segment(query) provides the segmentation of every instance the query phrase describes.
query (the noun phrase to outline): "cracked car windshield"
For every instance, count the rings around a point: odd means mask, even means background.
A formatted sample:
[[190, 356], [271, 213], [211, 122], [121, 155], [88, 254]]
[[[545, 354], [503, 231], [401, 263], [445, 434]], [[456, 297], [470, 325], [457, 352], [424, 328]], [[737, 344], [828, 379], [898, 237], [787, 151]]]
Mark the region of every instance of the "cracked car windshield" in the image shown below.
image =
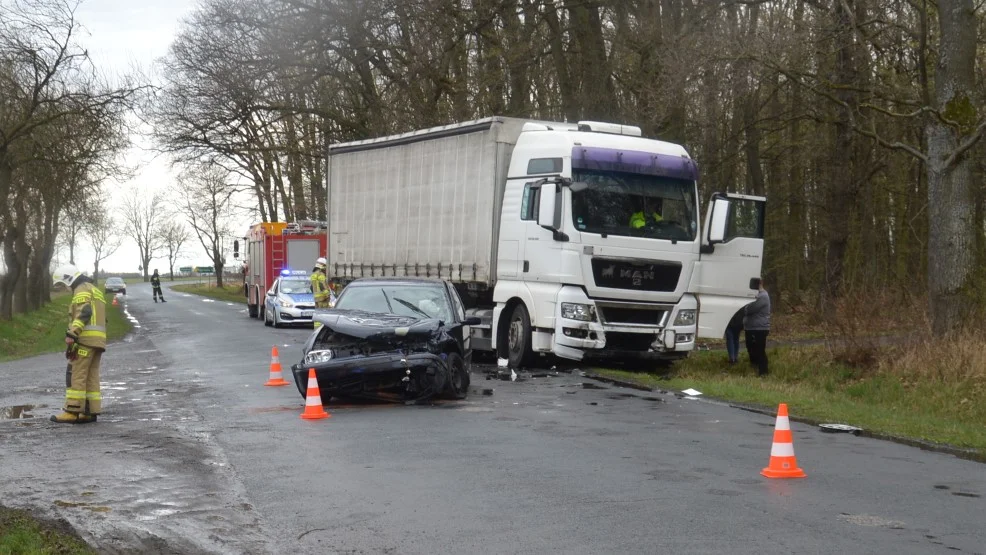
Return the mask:
[[588, 188], [572, 193], [573, 216], [574, 224], [579, 231], [589, 233], [689, 241], [694, 240], [697, 228], [696, 202], [693, 182], [659, 177], [613, 172], [581, 171], [574, 174], [573, 181], [586, 183]]
[[377, 285], [358, 286], [350, 285], [344, 291], [335, 306], [336, 309], [357, 310], [379, 313], [386, 313], [419, 318], [437, 318], [449, 322], [451, 311], [444, 291], [441, 286], [403, 285]]
[[285, 294], [312, 294], [311, 284], [309, 280], [297, 279], [292, 279], [290, 280], [282, 280], [280, 284], [280, 293]]

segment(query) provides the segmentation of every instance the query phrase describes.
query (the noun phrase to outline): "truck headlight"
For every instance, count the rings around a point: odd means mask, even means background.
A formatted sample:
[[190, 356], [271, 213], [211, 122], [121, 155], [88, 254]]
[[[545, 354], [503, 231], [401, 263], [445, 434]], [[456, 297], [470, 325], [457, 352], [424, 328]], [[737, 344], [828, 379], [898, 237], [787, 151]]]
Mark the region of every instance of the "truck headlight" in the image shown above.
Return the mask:
[[305, 356], [305, 364], [316, 364], [328, 362], [333, 358], [334, 354], [332, 350], [316, 350], [308, 352]]
[[690, 326], [695, 324], [696, 318], [696, 310], [692, 309], [684, 309], [679, 311], [675, 319], [674, 324], [676, 326]]
[[561, 314], [563, 318], [582, 321], [595, 321], [595, 316], [594, 311], [591, 306], [583, 304], [573, 303], [563, 303], [561, 305]]

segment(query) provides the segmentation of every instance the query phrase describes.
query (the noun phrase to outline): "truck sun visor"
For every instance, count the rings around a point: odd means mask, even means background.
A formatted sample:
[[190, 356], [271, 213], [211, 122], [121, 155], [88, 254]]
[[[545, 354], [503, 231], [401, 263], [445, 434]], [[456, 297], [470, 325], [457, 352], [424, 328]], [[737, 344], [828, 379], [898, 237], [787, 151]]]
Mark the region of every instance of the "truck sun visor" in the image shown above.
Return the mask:
[[572, 148], [572, 168], [576, 169], [616, 171], [680, 179], [698, 180], [698, 168], [694, 160], [686, 157], [598, 147], [579, 147]]

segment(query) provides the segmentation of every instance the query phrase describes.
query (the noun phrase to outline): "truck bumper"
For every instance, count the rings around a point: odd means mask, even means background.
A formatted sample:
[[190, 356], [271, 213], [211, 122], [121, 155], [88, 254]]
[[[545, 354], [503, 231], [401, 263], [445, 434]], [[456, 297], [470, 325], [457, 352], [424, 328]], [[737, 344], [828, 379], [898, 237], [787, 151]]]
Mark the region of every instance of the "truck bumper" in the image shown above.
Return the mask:
[[[642, 321], [652, 316], [656, 325], [603, 321], [608, 307], [613, 308], [613, 302], [599, 306], [580, 289], [566, 286], [560, 293], [556, 305], [555, 326], [552, 344], [552, 352], [559, 357], [574, 360], [672, 360], [684, 358], [695, 347], [696, 327], [694, 323], [690, 325], [668, 325], [675, 322], [680, 310], [696, 310], [697, 304], [692, 296], [687, 296], [674, 305], [627, 303], [627, 307], [619, 306], [618, 310]], [[569, 318], [572, 314], [563, 310], [565, 304], [583, 305], [586, 309], [579, 309], [583, 319]], [[616, 309], [608, 314], [617, 314]]]

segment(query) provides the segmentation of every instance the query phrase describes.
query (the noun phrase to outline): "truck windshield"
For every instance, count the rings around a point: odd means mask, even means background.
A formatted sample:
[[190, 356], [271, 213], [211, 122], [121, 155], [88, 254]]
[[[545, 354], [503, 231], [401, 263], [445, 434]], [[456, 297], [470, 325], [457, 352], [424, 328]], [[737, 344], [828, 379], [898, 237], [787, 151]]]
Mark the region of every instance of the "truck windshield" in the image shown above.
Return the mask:
[[639, 237], [684, 241], [692, 241], [696, 237], [697, 225], [696, 201], [694, 185], [691, 181], [617, 172], [593, 171], [574, 171], [573, 181], [586, 183], [588, 188], [572, 193], [573, 223], [579, 231], [589, 233]]

